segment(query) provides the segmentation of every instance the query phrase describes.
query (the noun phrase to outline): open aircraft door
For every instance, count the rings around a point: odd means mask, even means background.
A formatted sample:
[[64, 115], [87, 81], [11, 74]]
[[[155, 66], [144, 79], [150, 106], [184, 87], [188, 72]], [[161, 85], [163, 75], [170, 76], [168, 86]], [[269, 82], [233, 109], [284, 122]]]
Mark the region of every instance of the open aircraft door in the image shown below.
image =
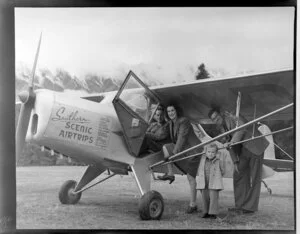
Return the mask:
[[125, 139], [130, 153], [136, 157], [137, 157], [142, 153], [144, 146], [144, 141], [145, 133], [148, 127], [149, 122], [152, 118], [154, 113], [160, 102], [158, 97], [130, 70], [124, 82], [121, 86], [113, 101], [113, 104], [122, 127]]

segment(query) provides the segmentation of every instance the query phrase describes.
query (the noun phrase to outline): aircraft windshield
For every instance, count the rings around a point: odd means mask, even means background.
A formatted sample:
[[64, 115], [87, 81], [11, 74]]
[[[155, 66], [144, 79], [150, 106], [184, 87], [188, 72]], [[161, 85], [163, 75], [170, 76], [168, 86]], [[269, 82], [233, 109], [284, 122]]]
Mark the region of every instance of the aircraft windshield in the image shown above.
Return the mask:
[[143, 86], [132, 76], [130, 76], [129, 80], [128, 80], [123, 89], [119, 97], [123, 102], [124, 102], [135, 112], [142, 118], [148, 123], [151, 118], [155, 109], [159, 103], [158, 102], [151, 92], [150, 92]]

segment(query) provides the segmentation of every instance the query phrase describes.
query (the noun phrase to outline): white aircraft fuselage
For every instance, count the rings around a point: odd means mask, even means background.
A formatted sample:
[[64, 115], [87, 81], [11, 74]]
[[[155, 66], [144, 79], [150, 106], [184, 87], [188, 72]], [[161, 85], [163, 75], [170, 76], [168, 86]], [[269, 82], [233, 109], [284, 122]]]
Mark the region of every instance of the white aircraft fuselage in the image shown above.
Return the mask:
[[47, 147], [66, 156], [70, 156], [88, 164], [100, 163], [106, 165], [105, 158], [115, 161], [131, 164], [134, 162], [135, 158], [129, 154], [125, 143], [122, 137], [122, 129], [114, 108], [112, 104], [112, 99], [115, 95], [109, 95], [103, 99], [100, 103], [77, 97], [71, 97], [63, 93], [55, 92], [47, 90], [36, 90], [36, 100], [34, 108], [31, 114], [29, 126], [26, 137], [26, 141], [34, 143], [38, 145]]

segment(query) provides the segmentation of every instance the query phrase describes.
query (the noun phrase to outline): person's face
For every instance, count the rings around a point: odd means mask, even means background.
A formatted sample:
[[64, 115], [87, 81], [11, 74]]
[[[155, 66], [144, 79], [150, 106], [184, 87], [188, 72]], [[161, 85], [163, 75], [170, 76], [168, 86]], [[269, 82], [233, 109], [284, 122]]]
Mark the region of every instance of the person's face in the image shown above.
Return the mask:
[[222, 116], [217, 112], [213, 112], [211, 116], [211, 120], [216, 124], [220, 124], [218, 125], [222, 124], [223, 120]]
[[168, 116], [172, 121], [176, 120], [177, 116], [177, 113], [174, 107], [173, 106], [169, 106], [168, 108], [167, 106], [167, 112]]
[[162, 111], [160, 110], [156, 110], [154, 117], [154, 119], [158, 122], [162, 122], [163, 116], [162, 115]]
[[207, 150], [206, 154], [209, 159], [213, 159], [216, 155], [217, 153], [217, 149], [214, 147], [208, 147]]

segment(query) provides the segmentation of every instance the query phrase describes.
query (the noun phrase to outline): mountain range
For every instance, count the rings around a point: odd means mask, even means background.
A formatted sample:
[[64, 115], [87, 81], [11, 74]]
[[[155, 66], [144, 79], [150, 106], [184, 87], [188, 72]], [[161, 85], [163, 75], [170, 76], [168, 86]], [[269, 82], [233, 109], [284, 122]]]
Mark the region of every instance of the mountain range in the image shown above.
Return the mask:
[[[79, 77], [75, 76], [71, 76], [70, 73], [62, 69], [58, 69], [54, 72], [53, 72], [46, 68], [40, 68], [35, 73], [34, 84], [35, 88], [42, 88], [62, 92], [66, 90], [74, 90], [81, 91], [86, 94], [97, 93], [108, 91], [116, 90], [120, 87], [121, 81], [109, 77], [105, 77], [99, 76], [95, 74], [86, 74], [84, 78], [79, 79]], [[15, 84], [16, 94], [22, 91], [27, 89], [30, 81], [31, 81], [31, 71], [28, 67], [24, 66], [17, 66], [16, 69]]]
[[[36, 70], [35, 75], [34, 84], [35, 88], [43, 88], [60, 92], [71, 90], [76, 90], [86, 94], [98, 93], [116, 90], [119, 88], [129, 71], [131, 70], [136, 74], [149, 86], [161, 85], [162, 84], [190, 81], [194, 80], [195, 78], [196, 69], [191, 66], [187, 66], [180, 69], [175, 69], [171, 73], [162, 67], [150, 64], [140, 64], [132, 66], [124, 65], [117, 68], [114, 77], [102, 74], [92, 73], [88, 73], [81, 77], [74, 75], [72, 75], [67, 71], [63, 69], [56, 69], [56, 71], [52, 71], [47, 68], [40, 68]], [[24, 90], [27, 90], [29, 83], [31, 80], [31, 68], [30, 70], [26, 64], [20, 62], [16, 64], [15, 81], [16, 94]], [[232, 75], [236, 74], [231, 74], [223, 69], [208, 69], [211, 78]]]

